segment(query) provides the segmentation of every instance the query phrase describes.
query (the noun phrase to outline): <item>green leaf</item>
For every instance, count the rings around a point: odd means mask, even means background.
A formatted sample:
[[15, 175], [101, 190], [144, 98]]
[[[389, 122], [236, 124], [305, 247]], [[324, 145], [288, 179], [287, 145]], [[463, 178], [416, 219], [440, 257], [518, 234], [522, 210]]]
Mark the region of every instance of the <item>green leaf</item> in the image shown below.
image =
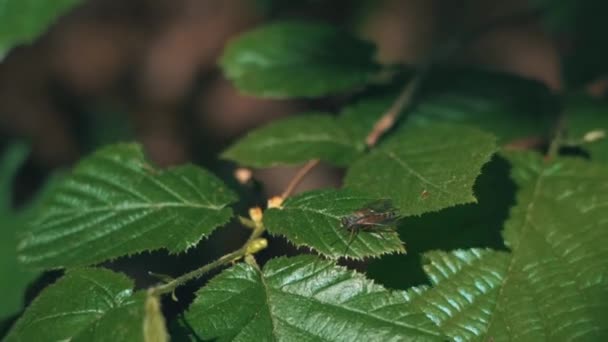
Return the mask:
[[358, 149], [347, 133], [330, 114], [314, 113], [309, 113], [273, 122], [250, 133], [224, 152], [222, 157], [235, 161], [242, 165], [253, 167], [268, 167], [278, 165], [302, 163], [312, 159], [321, 159], [337, 165], [346, 165], [358, 156], [362, 149]]
[[55, 0], [51, 1], [37, 0], [5, 0], [0, 7], [0, 60], [12, 48], [18, 45], [30, 43], [40, 35], [44, 33], [51, 24], [61, 15], [68, 11], [77, 4], [81, 2], [80, 0]]
[[[503, 143], [516, 139], [544, 136], [549, 126], [547, 111], [552, 98], [547, 88], [537, 82], [500, 73], [474, 69], [440, 69], [428, 78], [416, 106], [406, 116], [404, 125], [425, 127], [447, 122], [471, 125], [496, 134]], [[335, 118], [328, 113], [308, 113], [270, 123], [252, 132], [225, 151], [223, 157], [249, 167], [265, 167], [298, 164], [313, 159], [321, 159], [339, 166], [346, 166], [355, 161], [365, 150], [365, 138], [380, 116], [388, 110], [399, 95], [395, 90], [388, 90], [379, 95], [369, 96], [343, 109], [341, 115]]]
[[513, 176], [520, 188], [515, 206], [505, 227], [504, 234], [506, 244], [511, 249], [511, 253], [486, 250], [455, 251], [451, 253], [437, 252], [427, 254], [428, 263], [425, 268], [434, 286], [431, 290], [417, 289], [421, 299], [416, 301], [452, 340], [505, 341], [564, 341], [579, 340], [600, 341], [608, 339], [608, 327], [605, 323], [605, 314], [608, 310], [608, 216], [605, 211], [608, 200], [608, 167], [579, 160], [559, 159], [550, 164], [531, 152], [509, 156], [513, 166]]
[[357, 259], [369, 256], [377, 256], [388, 253], [401, 253], [406, 252], [396, 232], [371, 232], [363, 231], [353, 234], [341, 225], [341, 218], [346, 216], [378, 199], [348, 190], [322, 190], [308, 192], [288, 198], [281, 209], [269, 209], [264, 214], [264, 224], [270, 233], [284, 236], [291, 242], [298, 246], [310, 247], [324, 255], [333, 258], [345, 256]]
[[362, 275], [309, 255], [290, 258], [280, 258], [269, 261], [262, 271], [253, 266], [243, 263], [235, 266], [216, 277], [205, 287], [198, 291], [197, 296], [186, 314], [187, 322], [201, 338], [219, 341], [365, 341], [412, 340], [423, 341], [442, 340], [432, 322], [416, 308], [409, 305], [403, 293], [388, 291], [366, 279]]
[[448, 250], [477, 247], [481, 246], [501, 249], [505, 248], [501, 233], [511, 208], [515, 203], [515, 185], [510, 178], [511, 165], [503, 158], [495, 156], [490, 162], [484, 165], [482, 172], [476, 181], [474, 187], [474, 192], [479, 202], [447, 208], [437, 212], [426, 213], [420, 216], [411, 216], [402, 220], [399, 225], [399, 231], [400, 239], [407, 242], [408, 254], [389, 255], [370, 262], [366, 270], [367, 276], [390, 288], [399, 289], [405, 289], [428, 282], [428, 278], [420, 266], [422, 254], [431, 250]]
[[[422, 286], [408, 290], [412, 304], [425, 312], [429, 318], [433, 320], [442, 333], [449, 336], [449, 340], [466, 341], [549, 341], [552, 339], [528, 339], [516, 335], [525, 332], [521, 331], [491, 333], [487, 330], [491, 322], [500, 319], [496, 311], [505, 309], [497, 307], [497, 300], [501, 293], [501, 287], [509, 267], [509, 253], [483, 249], [471, 249], [449, 252], [430, 252], [424, 255], [425, 259], [424, 269], [431, 281], [433, 287]], [[536, 305], [526, 293], [520, 298], [512, 298], [513, 305], [507, 309], [514, 315], [521, 314], [520, 323], [526, 323], [525, 309], [520, 304], [527, 300], [532, 302], [525, 303], [532, 309]]]
[[347, 33], [325, 24], [294, 21], [286, 21], [266, 25], [246, 33], [229, 43], [221, 59], [221, 65], [227, 77], [234, 82], [237, 88], [245, 93], [263, 97], [283, 98], [292, 97], [318, 97], [346, 91], [367, 84], [379, 69], [373, 60], [374, 48], [371, 44], [358, 40]]
[[24, 162], [28, 154], [29, 150], [24, 144], [15, 144], [8, 147], [6, 151], [4, 152], [0, 161], [0, 213], [7, 214], [12, 212], [12, 192], [13, 182], [17, 172]]
[[[566, 134], [567, 141], [584, 148], [590, 154], [592, 161], [608, 162], [608, 104], [605, 100], [594, 99], [586, 95], [582, 95], [569, 96], [564, 109]], [[605, 136], [594, 141], [585, 141], [586, 136], [592, 135], [594, 131]]]
[[[488, 329], [490, 334], [498, 334], [514, 322], [530, 333], [526, 336], [545, 336], [545, 340], [571, 340], [575, 338], [602, 340], [608, 338], [608, 327], [605, 323], [605, 314], [608, 310], [608, 224], [605, 206], [608, 201], [608, 187], [607, 168], [595, 167], [583, 162], [565, 161], [542, 168], [542, 159], [522, 160], [518, 163], [528, 163], [529, 171], [518, 175], [519, 183], [525, 186], [518, 197], [518, 203], [522, 204], [513, 209], [511, 218], [507, 223], [504, 233], [507, 245], [514, 251], [509, 266], [510, 270], [502, 285], [504, 295], [497, 302], [497, 316]], [[526, 298], [518, 311], [526, 314], [506, 313], [514, 298]], [[528, 312], [540, 301], [536, 312]], [[523, 314], [529, 318], [522, 321]], [[522, 286], [529, 288], [522, 292]]]
[[13, 183], [17, 170], [24, 162], [29, 150], [25, 145], [16, 144], [9, 147], [0, 161], [0, 280], [0, 300], [0, 321], [18, 313], [23, 306], [23, 301], [26, 288], [40, 273], [26, 269], [18, 263], [16, 245], [17, 247], [17, 234], [25, 227], [25, 211], [14, 212], [11, 205]]
[[53, 268], [85, 265], [147, 250], [166, 248], [172, 253], [183, 251], [195, 245], [200, 239], [209, 235], [217, 227], [224, 224], [231, 218], [232, 210], [226, 206], [235, 201], [236, 196], [213, 175], [193, 165], [181, 166], [164, 171], [156, 169], [146, 162], [141, 148], [134, 144], [121, 144], [105, 148], [83, 160], [42, 205], [33, 227], [22, 239], [19, 246], [21, 261], [35, 267]]
[[[455, 123], [473, 126], [496, 135], [500, 143], [507, 143], [513, 140], [538, 136], [543, 137], [552, 126], [550, 115], [554, 99], [547, 87], [538, 82], [494, 71], [471, 68], [439, 68], [427, 77], [415, 99], [415, 105], [402, 117], [403, 125], [429, 126], [438, 123]], [[400, 89], [396, 89], [392, 86], [378, 94], [374, 94], [344, 108], [339, 119], [342, 127], [350, 131], [354, 141], [358, 141], [362, 144], [370, 129], [378, 118], [389, 109], [399, 94]]]
[[27, 309], [23, 315], [15, 324], [7, 336], [6, 341], [60, 341], [64, 340], [77, 341], [143, 341], [146, 292], [133, 293], [133, 282], [125, 276], [108, 270], [100, 269], [84, 269], [72, 270], [54, 284], [43, 290]]
[[346, 187], [351, 188], [377, 198], [390, 198], [404, 216], [416, 215], [438, 210], [455, 205], [476, 202], [472, 191], [473, 185], [482, 167], [496, 150], [494, 137], [478, 130], [456, 125], [442, 125], [436, 124], [425, 127], [405, 127], [389, 137], [387, 141], [368, 155], [355, 162], [348, 171], [345, 181]]
[[183, 342], [200, 342], [201, 340], [192, 330], [181, 313], [177, 318], [171, 321], [169, 325], [169, 333], [172, 341]]
[[513, 140], [538, 136], [545, 136], [552, 127], [551, 113], [555, 112], [555, 100], [549, 89], [543, 83], [505, 73], [488, 70], [471, 68], [454, 68], [452, 69], [438, 69], [435, 73], [430, 75], [421, 94], [421, 99], [417, 104], [414, 111], [409, 117], [409, 122], [421, 125], [437, 122], [450, 122], [467, 124], [492, 133], [496, 135], [502, 144]]

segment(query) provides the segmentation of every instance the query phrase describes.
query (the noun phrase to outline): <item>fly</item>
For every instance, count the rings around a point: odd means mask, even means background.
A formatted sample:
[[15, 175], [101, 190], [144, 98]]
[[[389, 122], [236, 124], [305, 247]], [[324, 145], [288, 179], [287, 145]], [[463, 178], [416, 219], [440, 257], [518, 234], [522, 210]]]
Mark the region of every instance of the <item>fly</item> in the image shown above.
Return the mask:
[[341, 224], [343, 228], [347, 230], [350, 234], [347, 244], [347, 251], [357, 234], [363, 231], [365, 232], [376, 233], [383, 238], [382, 233], [390, 233], [395, 232], [394, 225], [400, 218], [389, 200], [380, 200], [371, 203], [355, 211], [348, 215], [341, 218]]

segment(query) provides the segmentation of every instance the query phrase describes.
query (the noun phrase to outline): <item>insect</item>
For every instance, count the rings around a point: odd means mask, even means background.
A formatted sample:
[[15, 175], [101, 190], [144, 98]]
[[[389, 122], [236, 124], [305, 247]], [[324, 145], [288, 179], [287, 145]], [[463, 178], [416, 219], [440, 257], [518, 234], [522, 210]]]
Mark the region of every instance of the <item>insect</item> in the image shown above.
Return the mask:
[[357, 234], [362, 231], [372, 233], [376, 233], [383, 238], [382, 233], [396, 232], [393, 226], [401, 217], [397, 213], [390, 200], [379, 200], [370, 203], [346, 216], [341, 218], [341, 224], [350, 234], [347, 244], [347, 251]]

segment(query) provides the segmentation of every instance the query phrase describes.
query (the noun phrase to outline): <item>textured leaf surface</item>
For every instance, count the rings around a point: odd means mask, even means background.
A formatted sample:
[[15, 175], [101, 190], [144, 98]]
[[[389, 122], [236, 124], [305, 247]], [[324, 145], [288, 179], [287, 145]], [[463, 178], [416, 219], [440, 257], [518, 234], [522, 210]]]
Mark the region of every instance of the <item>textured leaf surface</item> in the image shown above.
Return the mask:
[[504, 231], [505, 241], [512, 252], [499, 252], [488, 250], [455, 251], [451, 253], [434, 252], [427, 255], [428, 262], [425, 268], [434, 286], [431, 290], [418, 289], [410, 291], [421, 295], [419, 302], [432, 320], [440, 326], [443, 332], [454, 340], [505, 341], [600, 341], [608, 339], [608, 327], [605, 323], [605, 314], [608, 310], [608, 215], [605, 207], [608, 202], [608, 170], [605, 166], [595, 165], [579, 160], [559, 159], [552, 163], [545, 163], [540, 156], [533, 154], [511, 155], [514, 179], [520, 187], [516, 205], [512, 210]]
[[43, 290], [27, 309], [23, 316], [17, 321], [7, 337], [6, 341], [60, 341], [64, 340], [77, 341], [143, 341], [143, 332], [145, 293], [133, 293], [133, 282], [125, 276], [105, 269], [80, 269], [69, 272], [54, 284]]
[[344, 91], [365, 85], [378, 69], [372, 58], [374, 49], [372, 45], [357, 39], [344, 32], [325, 24], [290, 21], [270, 24], [246, 33], [231, 42], [226, 49], [221, 60], [221, 65], [227, 77], [233, 81], [240, 91], [258, 96], [279, 98], [292, 97], [316, 97]]
[[12, 145], [4, 154], [0, 163], [0, 280], [0, 321], [1, 321], [19, 312], [23, 305], [23, 300], [26, 288], [40, 273], [26, 269], [18, 263], [16, 246], [17, 242], [17, 234], [25, 225], [23, 212], [14, 212], [11, 207], [12, 191], [12, 184], [18, 168], [22, 165], [29, 150], [24, 145]]
[[[608, 103], [605, 101], [593, 99], [585, 95], [571, 96], [568, 100], [564, 110], [566, 120], [565, 124], [567, 139], [573, 143], [578, 144], [582, 144], [583, 149], [588, 151], [593, 161], [608, 162]], [[592, 142], [584, 142], [585, 136], [591, 132], [603, 132], [604, 137]]]
[[362, 150], [362, 146], [358, 148], [349, 135], [330, 114], [314, 113], [309, 113], [273, 122], [250, 133], [223, 153], [223, 157], [237, 162], [242, 165], [254, 167], [268, 167], [278, 165], [302, 163], [312, 159], [321, 159], [339, 165], [344, 165], [353, 160]]
[[390, 198], [403, 215], [418, 215], [426, 212], [435, 211], [452, 206], [476, 201], [472, 190], [475, 180], [480, 173], [481, 167], [488, 161], [496, 149], [494, 137], [474, 129], [456, 125], [440, 125], [436, 124], [425, 127], [407, 127], [398, 131], [383, 144], [366, 156], [358, 160], [348, 171], [345, 181], [346, 186], [378, 198]]
[[79, 0], [56, 0], [52, 1], [36, 0], [5, 0], [0, 3], [0, 60], [14, 46], [30, 42], [46, 31], [47, 27], [53, 23], [57, 17], [66, 12], [81, 1]]
[[262, 271], [245, 263], [237, 265], [219, 275], [197, 293], [197, 297], [186, 314], [187, 321], [200, 338], [221, 341], [388, 341], [410, 340], [423, 341], [442, 340], [432, 322], [416, 308], [409, 305], [403, 293], [388, 291], [366, 279], [361, 275], [312, 256], [300, 256], [292, 258], [280, 258], [269, 261]]
[[[432, 288], [425, 286], [413, 288], [408, 291], [412, 304], [422, 309], [437, 326], [440, 331], [452, 340], [459, 341], [518, 341], [523, 339], [518, 339], [508, 333], [495, 334], [488, 331], [488, 327], [500, 308], [496, 306], [498, 299], [501, 295], [501, 286], [506, 276], [510, 257], [508, 253], [482, 249], [472, 249], [470, 250], [457, 250], [449, 253], [445, 252], [432, 252], [425, 254], [426, 264], [424, 268], [431, 281]], [[516, 315], [521, 314], [524, 320], [525, 308], [512, 306], [507, 309]], [[525, 300], [514, 298], [513, 300]], [[530, 306], [536, 305], [532, 302]], [[529, 296], [524, 297], [529, 300]]]
[[175, 254], [193, 246], [203, 237], [207, 236], [217, 227], [227, 222], [231, 216], [231, 209], [226, 207], [235, 200], [235, 195], [223, 185], [219, 179], [202, 169], [189, 165], [178, 167], [164, 171], [155, 169], [144, 160], [140, 146], [123, 144], [105, 148], [82, 161], [73, 172], [49, 197], [42, 205], [33, 229], [26, 234], [20, 243], [20, 258], [24, 263], [39, 267], [55, 268], [90, 264], [128, 254], [163, 248]]
[[505, 249], [501, 233], [510, 211], [515, 202], [516, 187], [510, 176], [511, 165], [505, 159], [495, 155], [492, 160], [484, 166], [474, 186], [474, 192], [478, 202], [447, 208], [437, 212], [426, 213], [420, 216], [411, 216], [403, 219], [399, 225], [399, 231], [400, 239], [407, 242], [407, 254], [389, 255], [369, 262], [366, 271], [367, 276], [390, 288], [403, 290], [428, 282], [428, 277], [420, 266], [423, 253], [433, 250], [444, 250], [465, 249], [483, 246], [498, 249]]
[[396, 232], [384, 232], [380, 233], [361, 231], [353, 235], [345, 228], [341, 224], [340, 220], [374, 201], [379, 199], [348, 190], [323, 190], [307, 192], [288, 198], [281, 209], [270, 209], [265, 212], [264, 219], [265, 226], [270, 233], [282, 235], [297, 246], [303, 246], [310, 247], [326, 256], [334, 258], [345, 256], [353, 258], [361, 258], [369, 256], [377, 256], [388, 253], [403, 253], [405, 250]]
[[[562, 159], [548, 165], [536, 154], [524, 154], [512, 157], [514, 179], [521, 188], [517, 200], [518, 205], [512, 211], [504, 233], [506, 243], [513, 251], [508, 273], [502, 287], [502, 294], [497, 303], [497, 311], [487, 334], [504, 334], [509, 327], [526, 339], [533, 339], [537, 336], [547, 340], [570, 340], [575, 338], [585, 338], [591, 340], [602, 340], [608, 338], [608, 327], [605, 323], [605, 314], [608, 310], [608, 212], [606, 208], [608, 201], [608, 168], [580, 160]], [[516, 312], [508, 310], [511, 305], [521, 305], [521, 309]], [[527, 285], [527, 290], [522, 290], [522, 284]]]

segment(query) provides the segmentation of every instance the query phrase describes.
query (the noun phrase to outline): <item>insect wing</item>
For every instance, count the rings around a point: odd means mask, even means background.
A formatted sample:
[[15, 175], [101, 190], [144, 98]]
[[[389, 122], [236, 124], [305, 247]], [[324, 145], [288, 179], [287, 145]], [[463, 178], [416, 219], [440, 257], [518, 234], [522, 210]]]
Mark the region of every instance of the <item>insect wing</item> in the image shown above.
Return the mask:
[[357, 216], [356, 220], [352, 220], [352, 225], [363, 226], [389, 226], [395, 224], [400, 218], [396, 211], [389, 200], [379, 200], [371, 203], [356, 212]]
[[376, 213], [380, 213], [395, 212], [395, 209], [393, 205], [392, 206], [392, 201], [388, 199], [380, 199], [382, 200], [377, 200], [369, 203], [364, 206], [362, 210], [364, 209], [370, 212]]

